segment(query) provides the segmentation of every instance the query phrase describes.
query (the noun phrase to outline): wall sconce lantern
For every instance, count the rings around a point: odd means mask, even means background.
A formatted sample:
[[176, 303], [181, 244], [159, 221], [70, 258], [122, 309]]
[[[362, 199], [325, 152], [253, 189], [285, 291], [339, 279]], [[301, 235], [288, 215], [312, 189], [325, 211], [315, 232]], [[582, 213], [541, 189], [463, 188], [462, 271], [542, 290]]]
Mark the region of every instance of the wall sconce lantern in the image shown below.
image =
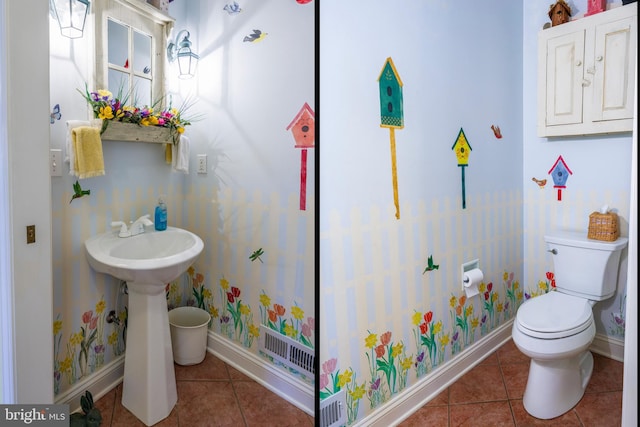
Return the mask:
[[64, 36], [70, 38], [78, 38], [82, 37], [86, 19], [89, 9], [89, 0], [50, 0], [50, 7], [55, 17], [59, 24], [61, 33]]
[[174, 62], [177, 58], [179, 69], [179, 78], [184, 79], [189, 79], [195, 75], [195, 71], [199, 56], [191, 50], [190, 33], [186, 30], [182, 30], [177, 35], [174, 41], [170, 41], [167, 48], [167, 55], [170, 62]]

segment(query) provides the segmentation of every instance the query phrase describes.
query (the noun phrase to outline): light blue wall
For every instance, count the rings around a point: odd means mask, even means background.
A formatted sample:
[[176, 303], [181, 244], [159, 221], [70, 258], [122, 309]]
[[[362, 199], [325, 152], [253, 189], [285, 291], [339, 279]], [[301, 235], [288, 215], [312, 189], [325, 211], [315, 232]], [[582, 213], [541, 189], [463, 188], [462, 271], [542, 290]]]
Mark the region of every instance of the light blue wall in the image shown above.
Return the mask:
[[[397, 2], [347, 2], [323, 2], [320, 7], [320, 217], [320, 233], [321, 391], [327, 394], [346, 388], [351, 423], [373, 415], [390, 397], [402, 396], [403, 386], [386, 380], [374, 348], [403, 345], [394, 362], [400, 376], [400, 362], [410, 358], [411, 365], [405, 373], [408, 387], [425, 379], [414, 364], [425, 347], [419, 345], [421, 317], [431, 311], [434, 323], [441, 321], [442, 358], [426, 370], [430, 372], [512, 318], [525, 296], [544, 293], [550, 284], [546, 274], [554, 269], [544, 247], [543, 233], [557, 227], [587, 231], [588, 215], [605, 203], [619, 211], [623, 236], [627, 231], [629, 206], [631, 134], [546, 140], [536, 137], [537, 69], [537, 33], [549, 19], [547, 2], [420, 2], [398, 6]], [[403, 83], [405, 128], [395, 131], [397, 159], [400, 220], [394, 217], [389, 130], [380, 127], [377, 78], [386, 58], [391, 56]], [[619, 313], [626, 281], [626, 258], [624, 254], [617, 296], [595, 306], [597, 333], [622, 344], [622, 332], [611, 330], [612, 314]], [[464, 300], [460, 279], [461, 264], [477, 258], [484, 273], [485, 292], [490, 282], [494, 296], [484, 294]], [[545, 178], [559, 155], [570, 162], [573, 173], [560, 203], [552, 186], [541, 189], [530, 178]], [[466, 173], [466, 210], [461, 207], [461, 172], [451, 148], [462, 126], [472, 148]], [[470, 341], [455, 343], [460, 300], [469, 312], [467, 327], [472, 330]], [[492, 324], [474, 328], [471, 319], [480, 319], [493, 310], [498, 319]], [[570, 2], [576, 18], [585, 13], [586, 1]], [[377, 378], [381, 378], [382, 402], [371, 399]], [[440, 269], [424, 273], [430, 254]], [[489, 127], [499, 125], [504, 138], [496, 139]], [[492, 297], [501, 308], [486, 308]], [[384, 333], [391, 332], [390, 344]]]
[[[561, 138], [539, 138], [536, 133], [537, 83], [537, 34], [548, 20], [548, 4], [525, 1], [523, 13], [524, 38], [523, 43], [524, 60], [523, 65], [523, 147], [524, 151], [523, 176], [523, 189], [525, 196], [524, 223], [525, 243], [525, 282], [536, 281], [540, 271], [552, 269], [552, 258], [546, 254], [543, 237], [545, 232], [560, 228], [588, 231], [589, 215], [606, 204], [619, 214], [621, 235], [628, 237], [632, 140], [631, 132], [609, 135], [565, 137]], [[627, 256], [624, 250], [622, 258], [616, 296], [594, 305], [597, 333], [622, 341], [625, 335], [615, 326], [613, 314], [623, 314], [626, 291]], [[573, 173], [567, 181], [567, 188], [562, 191], [562, 201], [557, 200], [556, 190], [548, 186], [541, 192], [531, 180], [532, 177], [545, 177], [560, 155]], [[587, 11], [587, 1], [568, 2], [572, 9], [572, 19], [580, 19]], [[607, 1], [607, 8], [623, 7], [620, 1]]]
[[[86, 380], [122, 352], [108, 337], [119, 329], [103, 320], [110, 310], [123, 311], [127, 298], [117, 295], [118, 281], [106, 275], [94, 273], [85, 259], [83, 241], [90, 236], [110, 229], [109, 222], [116, 220], [129, 221], [152, 211], [160, 194], [168, 195], [168, 225], [186, 228], [201, 236], [206, 247], [193, 266], [194, 270], [170, 286], [169, 306], [189, 304], [193, 297], [193, 282], [201, 275], [208, 294], [205, 307], [214, 317], [210, 330], [246, 348], [258, 358], [257, 337], [242, 337], [237, 329], [225, 328], [221, 319], [229, 314], [224, 280], [240, 290], [240, 302], [250, 311], [242, 316], [243, 333], [263, 322], [275, 303], [287, 309], [282, 319], [292, 326], [291, 338], [302, 340], [302, 326], [315, 318], [314, 279], [315, 149], [307, 149], [306, 209], [300, 209], [301, 154], [288, 127], [306, 102], [314, 108], [314, 6], [274, 1], [243, 5], [243, 13], [231, 16], [223, 10], [226, 1], [172, 1], [169, 12], [176, 20], [171, 38], [184, 28], [190, 32], [193, 50], [200, 55], [196, 78], [179, 81], [175, 64], [168, 66], [167, 86], [176, 106], [183, 100], [193, 103], [189, 113], [200, 117], [184, 133], [190, 138], [190, 174], [174, 172], [165, 162], [163, 145], [104, 141], [105, 176], [79, 180], [83, 188], [91, 190], [91, 195], [70, 202], [74, 177], [67, 175], [67, 164], [62, 177], [52, 177], [54, 320], [62, 321], [56, 335], [55, 363], [70, 359], [73, 372], [57, 369], [56, 394], [63, 393], [79, 380]], [[51, 18], [51, 102], [61, 106], [62, 118], [51, 126], [51, 148], [65, 148], [66, 120], [88, 118], [86, 103], [76, 89], [83, 89], [92, 71], [91, 19], [84, 38], [72, 40], [61, 37]], [[99, 317], [99, 338], [96, 342], [107, 346], [102, 361], [91, 352], [89, 371], [83, 376], [77, 363], [78, 349], [72, 337], [85, 327], [84, 312]], [[269, 33], [266, 39], [256, 44], [242, 41], [255, 28]], [[196, 157], [199, 153], [208, 156], [207, 174], [196, 174]], [[250, 254], [262, 247], [261, 261], [250, 261]], [[263, 305], [263, 294], [270, 298], [270, 306]], [[315, 345], [313, 334], [305, 338]], [[104, 310], [97, 305], [104, 299]]]

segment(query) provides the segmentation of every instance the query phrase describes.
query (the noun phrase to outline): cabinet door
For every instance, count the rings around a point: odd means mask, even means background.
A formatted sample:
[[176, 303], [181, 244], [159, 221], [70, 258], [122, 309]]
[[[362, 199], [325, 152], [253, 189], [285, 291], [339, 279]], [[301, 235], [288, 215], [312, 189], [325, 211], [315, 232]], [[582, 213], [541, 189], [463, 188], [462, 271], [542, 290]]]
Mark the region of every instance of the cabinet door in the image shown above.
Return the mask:
[[573, 124], [582, 123], [583, 117], [582, 107], [583, 103], [583, 79], [585, 31], [581, 30], [569, 34], [559, 35], [546, 40], [546, 81], [543, 90], [546, 95], [545, 105], [546, 115], [546, 126]]
[[634, 71], [636, 50], [635, 45], [637, 34], [637, 27], [636, 16], [596, 26], [595, 33], [595, 52], [592, 64], [587, 65], [587, 75], [594, 74], [587, 78], [593, 78], [593, 99], [591, 116], [593, 121], [628, 119], [632, 119], [634, 110]]

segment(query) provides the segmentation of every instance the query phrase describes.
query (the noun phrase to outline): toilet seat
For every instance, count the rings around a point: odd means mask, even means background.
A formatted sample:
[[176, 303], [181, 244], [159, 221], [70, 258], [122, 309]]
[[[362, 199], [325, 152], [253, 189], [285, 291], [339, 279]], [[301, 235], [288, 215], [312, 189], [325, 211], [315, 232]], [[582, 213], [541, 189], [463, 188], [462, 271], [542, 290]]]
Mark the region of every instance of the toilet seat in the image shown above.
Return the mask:
[[593, 321], [592, 307], [586, 299], [566, 294], [556, 291], [551, 291], [546, 294], [530, 299], [520, 306], [517, 312], [516, 321], [521, 332], [532, 337], [543, 339], [559, 339], [577, 334], [588, 328]]

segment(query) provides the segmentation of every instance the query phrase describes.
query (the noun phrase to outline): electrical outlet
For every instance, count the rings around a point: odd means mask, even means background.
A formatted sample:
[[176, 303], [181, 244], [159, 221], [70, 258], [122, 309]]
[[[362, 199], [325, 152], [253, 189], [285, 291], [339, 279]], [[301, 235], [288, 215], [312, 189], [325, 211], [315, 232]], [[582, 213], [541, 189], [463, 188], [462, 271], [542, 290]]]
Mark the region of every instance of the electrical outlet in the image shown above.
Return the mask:
[[206, 174], [207, 172], [207, 155], [205, 154], [201, 154], [197, 155], [197, 173], [200, 174]]
[[35, 229], [35, 225], [28, 225], [27, 227], [26, 225], [27, 237], [27, 244], [35, 243], [36, 239]]
[[62, 176], [62, 149], [50, 149], [50, 176]]

